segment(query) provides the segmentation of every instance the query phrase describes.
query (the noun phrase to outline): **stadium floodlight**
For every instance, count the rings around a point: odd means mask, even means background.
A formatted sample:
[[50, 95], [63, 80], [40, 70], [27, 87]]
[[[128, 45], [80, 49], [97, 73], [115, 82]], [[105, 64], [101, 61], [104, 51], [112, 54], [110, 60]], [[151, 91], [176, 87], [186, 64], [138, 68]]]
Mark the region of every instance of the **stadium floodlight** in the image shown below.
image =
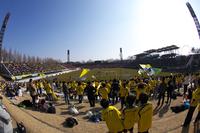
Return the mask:
[[196, 27], [199, 37], [200, 40], [200, 25], [197, 17], [192, 7], [188, 1], [186, 4], [186, 5], [188, 8], [192, 17], [193, 17], [194, 22], [196, 26]]
[[3, 39], [4, 33], [6, 29], [7, 24], [10, 16], [10, 13], [7, 13], [4, 19], [0, 32], [0, 61], [2, 62], [3, 61], [2, 58], [3, 60], [2, 55], [2, 51]]

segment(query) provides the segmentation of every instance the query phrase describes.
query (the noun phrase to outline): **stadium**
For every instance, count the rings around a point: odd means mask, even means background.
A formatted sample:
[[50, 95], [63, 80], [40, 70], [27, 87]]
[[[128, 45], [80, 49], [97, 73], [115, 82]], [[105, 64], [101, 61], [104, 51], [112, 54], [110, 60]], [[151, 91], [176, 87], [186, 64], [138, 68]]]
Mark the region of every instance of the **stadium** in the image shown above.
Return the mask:
[[[0, 33], [0, 90], [1, 107], [4, 112], [0, 118], [0, 132], [5, 133], [60, 133], [64, 132], [69, 133], [93, 133], [91, 132], [102, 133], [110, 132], [117, 133], [127, 132], [160, 133], [200, 133], [200, 105], [199, 101], [200, 97], [198, 93], [200, 88], [200, 78], [199, 74], [200, 68], [200, 49], [193, 47], [188, 55], [183, 55], [178, 52], [180, 48], [178, 45], [170, 45], [163, 47], [159, 47], [156, 49], [149, 49], [135, 55], [129, 55], [128, 59], [123, 59], [123, 55], [122, 48], [119, 49], [119, 59], [113, 60], [99, 60], [84, 62], [76, 62], [70, 61], [70, 50], [68, 49], [66, 53], [68, 61], [64, 62], [50, 58], [43, 58], [21, 54], [15, 51], [9, 50], [3, 47], [3, 40], [6, 33], [6, 29], [9, 25], [9, 20], [12, 16], [12, 13], [7, 13], [4, 18]], [[130, 115], [134, 118], [138, 117], [131, 129], [125, 127], [127, 118], [125, 113], [129, 103], [127, 99], [130, 95], [134, 97], [134, 108], [138, 108], [137, 116]], [[200, 26], [196, 15], [191, 5], [187, 2], [186, 5], [194, 21], [200, 39]], [[141, 111], [147, 105], [151, 106], [150, 116], [144, 115], [143, 122]], [[113, 115], [106, 111], [110, 107], [120, 113]], [[142, 94], [148, 97], [146, 103], [142, 104]], [[104, 99], [108, 102], [108, 107], [101, 106]], [[4, 114], [9, 115], [9, 118], [4, 120]], [[116, 83], [118, 87], [117, 92], [115, 92], [115, 87]], [[121, 123], [118, 123], [118, 116]], [[119, 129], [121, 124], [123, 128]], [[91, 92], [92, 88], [95, 92]], [[163, 100], [167, 97], [167, 101]]]

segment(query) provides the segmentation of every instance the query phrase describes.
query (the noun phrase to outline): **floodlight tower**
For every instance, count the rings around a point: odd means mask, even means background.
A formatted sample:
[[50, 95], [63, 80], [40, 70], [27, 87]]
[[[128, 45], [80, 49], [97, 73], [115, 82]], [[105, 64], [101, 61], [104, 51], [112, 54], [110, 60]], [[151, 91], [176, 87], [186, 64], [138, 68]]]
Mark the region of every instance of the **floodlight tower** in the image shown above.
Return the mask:
[[67, 63], [71, 62], [70, 61], [70, 50], [67, 50]]
[[2, 64], [3, 59], [2, 61], [3, 58], [2, 57], [2, 51], [3, 39], [6, 28], [10, 15], [10, 13], [7, 13], [4, 19], [0, 32], [0, 61]]
[[[196, 27], [199, 37], [200, 40], [200, 25], [197, 17], [192, 7], [188, 1], [186, 4], [186, 5], [188, 8], [193, 19], [196, 26]], [[191, 66], [193, 59], [193, 55], [192, 55], [189, 60], [186, 66], [187, 67], [189, 67], [190, 72], [191, 70]]]
[[123, 59], [122, 48], [120, 48], [120, 59], [122, 62]]
[[194, 22], [196, 26], [196, 27], [199, 37], [200, 40], [200, 25], [197, 17], [192, 7], [188, 1], [186, 4], [186, 5], [188, 8], [192, 17], [193, 17]]

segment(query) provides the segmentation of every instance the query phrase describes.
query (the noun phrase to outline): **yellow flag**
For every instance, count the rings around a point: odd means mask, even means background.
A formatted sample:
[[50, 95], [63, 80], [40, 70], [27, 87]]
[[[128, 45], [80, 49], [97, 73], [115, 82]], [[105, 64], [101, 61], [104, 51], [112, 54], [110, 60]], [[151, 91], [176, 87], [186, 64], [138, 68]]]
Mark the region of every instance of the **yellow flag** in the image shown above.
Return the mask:
[[11, 79], [14, 80], [17, 78], [15, 76], [11, 76]]
[[83, 69], [80, 75], [80, 79], [82, 77], [89, 72], [89, 69]]
[[153, 67], [149, 64], [138, 64], [144, 69], [150, 68]]
[[45, 77], [45, 74], [44, 73], [40, 73], [40, 75], [39, 76], [43, 78]]

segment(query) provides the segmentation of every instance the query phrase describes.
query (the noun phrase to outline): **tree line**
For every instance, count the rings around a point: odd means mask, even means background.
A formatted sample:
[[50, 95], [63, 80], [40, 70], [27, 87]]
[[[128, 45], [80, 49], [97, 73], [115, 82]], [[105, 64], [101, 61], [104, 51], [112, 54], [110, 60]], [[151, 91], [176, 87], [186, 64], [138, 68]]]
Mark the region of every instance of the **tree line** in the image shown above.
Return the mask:
[[52, 58], [46, 57], [48, 58], [43, 58], [36, 56], [32, 56], [20, 53], [21, 52], [18, 52], [15, 50], [10, 49], [8, 50], [4, 48], [2, 50], [2, 59], [4, 63], [61, 63], [61, 61], [60, 60], [56, 60]]

